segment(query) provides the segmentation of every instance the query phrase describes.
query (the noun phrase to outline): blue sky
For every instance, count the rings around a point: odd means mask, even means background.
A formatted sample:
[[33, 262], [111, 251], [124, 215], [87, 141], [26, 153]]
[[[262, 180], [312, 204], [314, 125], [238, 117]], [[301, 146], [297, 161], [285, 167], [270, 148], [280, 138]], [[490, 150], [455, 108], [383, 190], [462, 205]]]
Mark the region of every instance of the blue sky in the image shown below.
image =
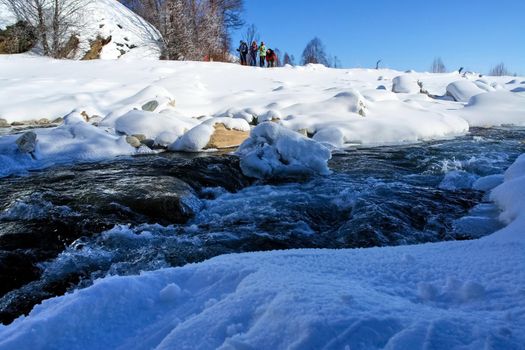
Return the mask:
[[[327, 52], [338, 57], [344, 67], [373, 67], [378, 59], [382, 59], [384, 66], [397, 69], [428, 70], [435, 56], [441, 56], [449, 71], [463, 66], [467, 69], [486, 73], [494, 65], [503, 62], [511, 72], [525, 74], [525, 0], [442, 0], [438, 1], [412, 0], [314, 0], [280, 0], [274, 1], [246, 0], [244, 17], [247, 24], [255, 23], [263, 40], [271, 47], [292, 53], [298, 60], [306, 43], [316, 35], [325, 43]], [[245, 32], [244, 28], [234, 33], [234, 45]]]

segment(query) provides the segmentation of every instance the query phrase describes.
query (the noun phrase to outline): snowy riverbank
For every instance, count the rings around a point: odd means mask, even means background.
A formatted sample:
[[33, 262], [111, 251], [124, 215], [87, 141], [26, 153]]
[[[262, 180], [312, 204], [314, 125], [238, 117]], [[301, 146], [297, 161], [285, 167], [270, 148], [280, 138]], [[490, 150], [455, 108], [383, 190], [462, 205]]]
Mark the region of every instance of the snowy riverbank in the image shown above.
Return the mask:
[[61, 297], [50, 299], [35, 307], [28, 317], [21, 317], [9, 326], [0, 326], [0, 348], [46, 348], [67, 349], [104, 348], [162, 349], [219, 348], [261, 348], [398, 349], [431, 347], [441, 349], [521, 349], [525, 341], [525, 297], [525, 276], [523, 261], [525, 250], [524, 220], [525, 210], [525, 156], [521, 156], [506, 172], [504, 183], [492, 191], [492, 197], [502, 210], [501, 219], [509, 224], [506, 228], [479, 240], [446, 242], [409, 246], [340, 250], [297, 250], [225, 255], [200, 263], [124, 277], [115, 276], [97, 280], [93, 286]]
[[[205, 148], [214, 148], [213, 133], [220, 124], [231, 130], [237, 141], [246, 138], [249, 127], [268, 119], [306, 135], [332, 149], [358, 144], [371, 145], [418, 142], [422, 140], [446, 138], [465, 134], [470, 126], [525, 125], [525, 77], [480, 77], [476, 75], [408, 73], [385, 69], [329, 69], [318, 65], [264, 69], [220, 63], [150, 61], [58, 61], [30, 55], [0, 56], [0, 124], [8, 125], [31, 121], [42, 124], [55, 121], [59, 123], [67, 116], [65, 123], [58, 127], [35, 130], [39, 148], [31, 155], [18, 152], [14, 135], [0, 137], [0, 176], [46, 167], [58, 163], [91, 161], [152, 151], [145, 144], [185, 151], [199, 151]], [[142, 147], [133, 147], [126, 142], [126, 136], [133, 136], [131, 144], [138, 146], [143, 138], [147, 141]]]

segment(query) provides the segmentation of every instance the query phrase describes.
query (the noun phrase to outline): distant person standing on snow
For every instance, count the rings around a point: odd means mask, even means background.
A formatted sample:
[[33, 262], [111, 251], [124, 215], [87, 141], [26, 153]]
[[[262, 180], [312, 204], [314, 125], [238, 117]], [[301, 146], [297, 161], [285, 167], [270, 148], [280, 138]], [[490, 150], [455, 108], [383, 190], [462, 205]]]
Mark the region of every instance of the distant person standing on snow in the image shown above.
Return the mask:
[[244, 43], [241, 39], [239, 48], [236, 50], [239, 52], [240, 56], [241, 65], [247, 65], [247, 58], [248, 50], [248, 46], [245, 41]]
[[264, 67], [265, 65], [266, 56], [267, 52], [267, 49], [263, 42], [261, 42], [259, 49], [259, 61], [260, 67]]
[[267, 63], [267, 67], [275, 67], [276, 61], [276, 55], [274, 50], [268, 48], [266, 57]]
[[250, 48], [250, 65], [252, 66], [256, 66], [257, 64], [257, 59], [258, 47], [256, 41], [253, 41]]

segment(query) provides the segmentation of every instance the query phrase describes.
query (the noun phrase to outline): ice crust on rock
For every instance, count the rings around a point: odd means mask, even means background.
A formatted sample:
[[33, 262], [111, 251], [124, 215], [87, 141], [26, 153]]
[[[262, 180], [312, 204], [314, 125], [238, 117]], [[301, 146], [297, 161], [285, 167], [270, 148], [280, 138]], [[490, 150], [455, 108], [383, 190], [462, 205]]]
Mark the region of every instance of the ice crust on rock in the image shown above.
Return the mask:
[[250, 138], [243, 143], [235, 153], [241, 158], [240, 163], [241, 168], [244, 174], [248, 176], [260, 179], [292, 177], [317, 174], [326, 175], [330, 173], [327, 163], [331, 156], [330, 150], [316, 141], [309, 139], [298, 133], [285, 128], [275, 123], [270, 122], [266, 122], [259, 125], [252, 130]]

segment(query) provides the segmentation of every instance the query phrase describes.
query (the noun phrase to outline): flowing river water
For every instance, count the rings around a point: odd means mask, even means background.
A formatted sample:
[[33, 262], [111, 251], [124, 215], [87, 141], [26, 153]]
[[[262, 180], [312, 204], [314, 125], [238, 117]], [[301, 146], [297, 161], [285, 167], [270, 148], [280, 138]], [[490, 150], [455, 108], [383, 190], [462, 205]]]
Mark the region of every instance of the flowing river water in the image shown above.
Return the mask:
[[491, 233], [502, 227], [497, 219], [498, 210], [480, 184], [479, 178], [491, 176], [485, 183], [498, 183], [504, 170], [525, 150], [525, 129], [517, 128], [472, 129], [468, 135], [448, 140], [396, 146], [349, 149], [335, 154], [329, 164], [333, 174], [326, 176], [275, 182], [260, 182], [243, 176], [236, 157], [225, 154], [185, 154], [169, 153], [122, 158], [106, 162], [56, 167], [20, 176], [0, 179], [0, 322], [8, 323], [44, 299], [89, 285], [94, 279], [111, 274], [135, 274], [143, 271], [201, 261], [220, 254], [277, 249], [304, 248], [344, 248], [410, 244], [448, 240], [473, 239]]

